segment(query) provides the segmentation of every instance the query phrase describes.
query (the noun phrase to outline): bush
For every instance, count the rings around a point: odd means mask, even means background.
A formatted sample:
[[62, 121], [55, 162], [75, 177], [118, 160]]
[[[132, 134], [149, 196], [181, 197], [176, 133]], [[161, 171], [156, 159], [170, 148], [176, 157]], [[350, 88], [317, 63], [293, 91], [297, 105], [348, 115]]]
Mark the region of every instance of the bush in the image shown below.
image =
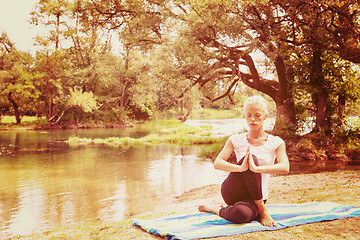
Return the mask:
[[45, 118], [37, 118], [37, 121], [36, 119], [34, 123], [39, 127], [42, 128], [46, 126], [47, 126], [48, 122]]
[[130, 104], [128, 109], [130, 113], [128, 114], [129, 118], [135, 119], [138, 120], [147, 120], [153, 115], [154, 107], [153, 105], [145, 104], [141, 104], [137, 105], [133, 104]]

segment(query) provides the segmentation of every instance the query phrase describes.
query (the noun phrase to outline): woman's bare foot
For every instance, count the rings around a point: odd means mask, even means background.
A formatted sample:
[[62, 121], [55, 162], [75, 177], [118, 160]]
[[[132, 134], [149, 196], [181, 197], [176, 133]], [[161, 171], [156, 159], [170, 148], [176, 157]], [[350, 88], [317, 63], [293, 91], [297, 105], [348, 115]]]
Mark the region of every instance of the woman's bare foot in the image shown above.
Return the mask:
[[216, 205], [212, 206], [208, 205], [200, 205], [199, 204], [198, 209], [200, 212], [215, 213], [213, 214], [219, 215], [219, 212], [222, 207], [222, 205]]
[[260, 221], [262, 225], [269, 227], [276, 227], [276, 223], [275, 222], [272, 218], [267, 209], [263, 200], [261, 199], [259, 200], [254, 200], [254, 201], [257, 206], [259, 213]]
[[261, 224], [268, 227], [276, 227], [276, 223], [272, 218], [269, 213], [267, 209], [265, 207], [264, 211], [260, 212], [259, 211], [260, 220]]

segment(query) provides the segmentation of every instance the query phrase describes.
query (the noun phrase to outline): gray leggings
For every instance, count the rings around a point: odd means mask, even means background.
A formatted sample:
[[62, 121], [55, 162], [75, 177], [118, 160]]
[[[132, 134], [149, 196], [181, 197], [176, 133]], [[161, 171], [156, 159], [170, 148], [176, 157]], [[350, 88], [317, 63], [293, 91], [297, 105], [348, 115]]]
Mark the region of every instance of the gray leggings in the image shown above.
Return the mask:
[[[249, 170], [242, 172], [231, 172], [222, 184], [221, 189], [221, 193], [223, 198], [225, 202], [228, 206], [221, 208], [219, 214], [224, 219], [237, 223], [244, 223], [249, 222], [257, 218], [258, 214], [258, 209], [254, 201], [262, 199], [261, 177], [261, 173], [255, 173]], [[253, 155], [254, 162], [258, 165], [258, 159]], [[244, 159], [243, 157], [238, 163], [239, 166]]]

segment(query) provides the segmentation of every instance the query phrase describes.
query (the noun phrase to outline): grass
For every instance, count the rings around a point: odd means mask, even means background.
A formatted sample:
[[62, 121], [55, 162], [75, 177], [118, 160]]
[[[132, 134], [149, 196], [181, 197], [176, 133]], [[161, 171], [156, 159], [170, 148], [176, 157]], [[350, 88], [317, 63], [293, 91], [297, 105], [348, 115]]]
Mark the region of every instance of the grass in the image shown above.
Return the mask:
[[43, 118], [38, 118], [35, 116], [23, 116], [20, 124], [16, 124], [16, 121], [15, 116], [2, 116], [0, 119], [0, 129], [16, 129], [20, 128], [33, 129], [46, 125], [46, 120], [43, 116]]
[[[15, 116], [2, 116], [1, 119], [0, 123], [5, 124], [14, 124], [16, 123], [16, 119]], [[35, 116], [23, 116], [21, 120], [21, 122], [25, 124], [28, 123], [32, 123], [37, 122], [39, 118], [38, 118]]]
[[141, 129], [146, 129], [150, 132], [155, 132], [140, 138], [122, 137], [113, 137], [104, 139], [96, 138], [81, 138], [74, 136], [69, 138], [67, 141], [71, 146], [74, 146], [90, 144], [104, 144], [110, 146], [118, 146], [124, 148], [132, 147], [141, 145], [146, 144], [177, 144], [181, 145], [198, 144], [210, 144], [224, 141], [224, 138], [212, 137], [211, 134], [211, 126], [202, 126], [199, 128], [182, 123], [176, 120], [165, 120], [161, 121], [156, 121], [146, 122], [141, 125]]
[[[300, 175], [274, 177], [276, 182], [284, 182], [289, 184], [288, 187], [281, 187], [280, 191], [275, 190], [278, 194], [273, 193], [274, 198], [270, 200], [274, 203], [283, 201], [291, 203], [300, 203], [312, 201], [330, 201], [345, 205], [354, 205], [360, 208], [360, 192], [359, 183], [357, 178], [359, 171], [337, 171], [339, 172], [314, 174], [308, 175], [304, 174]], [[281, 230], [268, 232], [257, 232], [235, 236], [214, 238], [215, 240], [244, 239], [298, 239], [302, 240], [315, 239], [325, 239], [329, 240], [346, 239], [359, 239], [360, 233], [360, 217], [302, 225]], [[107, 223], [90, 223], [82, 224], [31, 235], [14, 237], [13, 239], [116, 239], [128, 240], [133, 239], [163, 239], [152, 235], [133, 227], [130, 218], [122, 221]], [[174, 210], [161, 210], [137, 216], [137, 218], [148, 219], [181, 212], [183, 210], [174, 205]], [[311, 187], [314, 179], [320, 181], [313, 187]], [[302, 179], [307, 184], [298, 184], [298, 179]], [[189, 204], [193, 204], [193, 199], [190, 199]], [[200, 197], [195, 194], [194, 198]], [[322, 181], [327, 181], [324, 185]], [[294, 191], [290, 190], [294, 186]], [[336, 180], [329, 181], [335, 178]]]

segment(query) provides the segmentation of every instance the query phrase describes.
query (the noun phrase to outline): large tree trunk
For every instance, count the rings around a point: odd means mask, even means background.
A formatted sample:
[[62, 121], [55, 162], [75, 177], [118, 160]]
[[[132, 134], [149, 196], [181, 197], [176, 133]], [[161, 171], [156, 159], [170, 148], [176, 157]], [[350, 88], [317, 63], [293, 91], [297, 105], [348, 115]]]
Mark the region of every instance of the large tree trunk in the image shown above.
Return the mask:
[[346, 117], [345, 113], [346, 103], [346, 98], [345, 94], [341, 93], [340, 93], [338, 98], [339, 104], [338, 110], [337, 113], [339, 117], [338, 122], [338, 127], [342, 130], [344, 130], [345, 126], [345, 121]]
[[328, 94], [323, 89], [319, 89], [316, 95], [316, 123], [314, 131], [321, 131], [328, 132], [328, 131], [330, 128], [329, 123], [327, 117], [327, 102]]
[[14, 100], [12, 96], [12, 92], [11, 91], [8, 95], [8, 99], [13, 106], [14, 110], [15, 117], [16, 119], [16, 123], [19, 124], [21, 123], [21, 119], [19, 109], [19, 107], [15, 100]]
[[296, 130], [296, 125], [295, 106], [292, 95], [291, 95], [289, 87], [289, 74], [287, 74], [287, 68], [283, 58], [279, 54], [275, 59], [275, 64], [278, 77], [279, 81], [279, 88], [277, 92], [273, 98], [276, 104], [276, 120], [274, 130], [279, 131], [283, 130], [292, 132]]
[[316, 123], [315, 127], [313, 131], [316, 132], [323, 132], [327, 134], [331, 134], [331, 130], [330, 123], [328, 117], [328, 110], [327, 106], [328, 98], [328, 93], [326, 89], [326, 82], [325, 84], [322, 68], [322, 62], [321, 57], [322, 53], [321, 50], [315, 49], [313, 53], [313, 58], [311, 71], [310, 78], [311, 84], [315, 87], [316, 91], [314, 98], [316, 106]]
[[282, 57], [278, 55], [275, 60], [275, 64], [279, 82], [261, 79], [259, 75], [252, 59], [250, 55], [246, 55], [242, 57], [246, 62], [250, 70], [253, 81], [249, 81], [243, 74], [242, 80], [246, 85], [259, 91], [271, 97], [275, 101], [276, 105], [276, 120], [274, 130], [284, 133], [290, 133], [296, 131], [296, 124], [295, 107], [291, 93], [289, 87], [289, 78], [287, 72], [287, 68], [285, 63]]
[[296, 130], [296, 125], [295, 108], [294, 104], [291, 100], [290, 98], [286, 99], [284, 99], [276, 97], [275, 99], [276, 107], [276, 119], [275, 123], [274, 130], [278, 132], [290, 133], [294, 133]]

